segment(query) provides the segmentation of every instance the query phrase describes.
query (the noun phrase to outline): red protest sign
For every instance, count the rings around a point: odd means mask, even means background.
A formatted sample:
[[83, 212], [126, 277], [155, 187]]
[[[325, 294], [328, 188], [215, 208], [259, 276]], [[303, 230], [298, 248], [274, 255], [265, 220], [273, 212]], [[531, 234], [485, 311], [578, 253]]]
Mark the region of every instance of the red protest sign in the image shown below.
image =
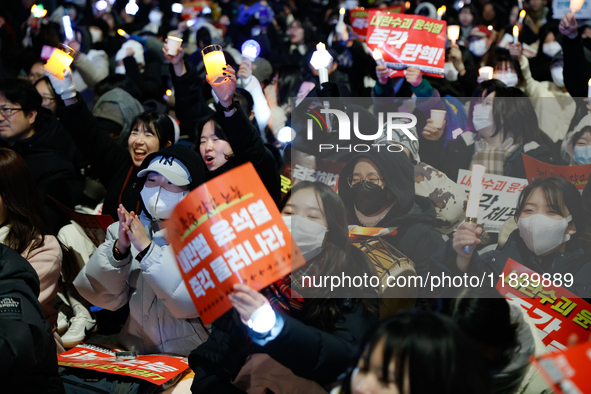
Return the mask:
[[322, 158], [292, 149], [284, 159], [286, 163], [281, 171], [281, 185], [282, 197], [284, 197], [294, 185], [301, 181], [307, 180], [312, 182], [319, 181], [329, 186], [336, 192], [338, 192], [338, 182], [340, 174], [346, 163], [337, 162], [332, 160]]
[[591, 342], [586, 342], [568, 349], [564, 352], [550, 353], [545, 354], [538, 358], [533, 358], [532, 362], [540, 371], [545, 380], [548, 382], [554, 393], [560, 394], [583, 393], [591, 393], [591, 379], [589, 379], [589, 372], [591, 369]]
[[[366, 38], [369, 21], [368, 16], [371, 9], [367, 9], [362, 7], [357, 7], [350, 11], [351, 27], [353, 31], [353, 38], [361, 40], [365, 40]], [[372, 9], [377, 10], [386, 12], [399, 13], [403, 13], [405, 8], [401, 5], [390, 7]]]
[[572, 285], [573, 276], [566, 274], [560, 276], [548, 274], [538, 274], [509, 258], [503, 270], [503, 280], [498, 281], [496, 288], [512, 305], [521, 307], [526, 310], [529, 316], [538, 329], [537, 333], [549, 351], [565, 350], [569, 335], [575, 333], [580, 338], [587, 338], [589, 334], [589, 327], [591, 323], [591, 305], [564, 288], [561, 284]]
[[555, 165], [542, 162], [531, 157], [525, 154], [522, 154], [526, 175], [528, 182], [531, 182], [536, 179], [541, 178], [546, 178], [554, 176], [563, 178], [574, 184], [580, 192], [585, 188], [591, 174], [591, 164], [568, 166]]
[[371, 51], [379, 48], [388, 67], [398, 70], [393, 76], [404, 76], [403, 70], [409, 67], [416, 67], [426, 74], [438, 77], [443, 77], [443, 73], [445, 60], [446, 22], [417, 15], [409, 15], [370, 10], [366, 42]]
[[181, 14], [182, 19], [186, 20], [187, 19], [194, 19], [198, 17], [201, 11], [205, 6], [210, 7], [210, 0], [198, 0], [194, 1], [183, 2], [183, 10]]
[[306, 263], [298, 249], [294, 247], [294, 257], [292, 253], [290, 233], [273, 201], [251, 163], [246, 163], [211, 180], [195, 189], [177, 205], [166, 225], [171, 237], [171, 243], [184, 280], [199, 314], [205, 324], [209, 324], [233, 306], [227, 296], [232, 292], [234, 283], [244, 283], [258, 291]]
[[117, 352], [94, 345], [86, 344], [81, 344], [66, 352], [62, 353], [57, 356], [59, 366], [87, 369], [105, 373], [128, 376], [148, 381], [157, 385], [161, 385], [178, 375], [188, 368], [188, 362], [185, 357], [166, 355], [142, 355], [130, 360], [118, 360], [116, 356]]
[[105, 241], [107, 228], [114, 222], [113, 218], [109, 215], [98, 215], [86, 214], [75, 211], [65, 206], [50, 196], [50, 198], [63, 213], [67, 216], [69, 220], [73, 221], [82, 227], [85, 233], [97, 248]]

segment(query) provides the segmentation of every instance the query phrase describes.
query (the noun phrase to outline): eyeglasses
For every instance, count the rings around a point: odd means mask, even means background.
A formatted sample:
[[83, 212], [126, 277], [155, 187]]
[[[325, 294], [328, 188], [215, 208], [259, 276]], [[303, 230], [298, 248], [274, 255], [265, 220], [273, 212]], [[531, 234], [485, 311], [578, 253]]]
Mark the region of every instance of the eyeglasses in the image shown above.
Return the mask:
[[45, 103], [45, 101], [52, 102], [56, 100], [52, 97], [48, 96], [42, 96], [42, 98]]
[[358, 175], [351, 175], [346, 179], [350, 187], [356, 187], [360, 186], [362, 182], [365, 182], [366, 186], [371, 189], [379, 188], [383, 179], [375, 175], [371, 175], [365, 178]]
[[10, 118], [14, 113], [15, 111], [19, 111], [23, 109], [21, 108], [0, 108], [0, 113], [6, 120], [6, 118]]

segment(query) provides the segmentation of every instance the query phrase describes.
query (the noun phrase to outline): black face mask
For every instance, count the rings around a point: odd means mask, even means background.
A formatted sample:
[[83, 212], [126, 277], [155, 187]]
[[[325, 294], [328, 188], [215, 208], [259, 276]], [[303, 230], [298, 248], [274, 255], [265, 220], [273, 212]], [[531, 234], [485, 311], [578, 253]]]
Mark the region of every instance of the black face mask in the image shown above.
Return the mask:
[[372, 188], [368, 187], [366, 181], [362, 181], [359, 186], [353, 187], [352, 190], [354, 197], [354, 205], [358, 211], [365, 215], [371, 215], [376, 213], [389, 204], [388, 200], [387, 189], [379, 187]]

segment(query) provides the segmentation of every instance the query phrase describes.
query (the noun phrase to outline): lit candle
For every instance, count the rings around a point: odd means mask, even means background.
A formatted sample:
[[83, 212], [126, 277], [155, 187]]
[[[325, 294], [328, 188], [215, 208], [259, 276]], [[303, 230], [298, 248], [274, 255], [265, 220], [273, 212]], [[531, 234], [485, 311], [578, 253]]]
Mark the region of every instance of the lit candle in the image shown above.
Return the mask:
[[488, 30], [492, 32], [494, 28], [493, 27], [492, 25], [488, 25]]
[[571, 11], [573, 14], [581, 10], [582, 7], [585, 0], [572, 0], [570, 1], [570, 5], [569, 7]]
[[523, 23], [524, 19], [526, 15], [526, 11], [525, 10], [521, 10], [519, 14], [519, 18], [518, 21], [519, 23]]
[[591, 79], [589, 79], [588, 84], [588, 98], [591, 98]]
[[127, 39], [131, 38], [130, 37], [130, 35], [126, 33], [123, 29], [118, 29], [117, 32], [119, 35]]
[[377, 48], [376, 47], [373, 51], [373, 57], [376, 62], [377, 65], [382, 66], [386, 66], [386, 64], [383, 58], [383, 55], [381, 51]]
[[479, 76], [486, 79], [487, 80], [491, 80], [493, 77], [494, 72], [494, 68], [489, 66], [487, 66], [479, 68]]
[[339, 23], [344, 23], [345, 8], [340, 8], [339, 13], [339, 18], [338, 23], [341, 24]]
[[215, 84], [219, 84], [223, 82], [225, 78], [223, 69], [227, 63], [221, 47], [220, 45], [210, 45], [202, 50], [203, 57], [203, 61], [206, 69], [207, 74], [211, 83]]
[[45, 70], [61, 79], [65, 78], [64, 77], [64, 70], [68, 68], [73, 61], [72, 55], [67, 53], [59, 48], [56, 48], [51, 56], [48, 60], [45, 66]]
[[447, 33], [449, 40], [450, 40], [452, 45], [454, 45], [459, 37], [460, 33], [460, 26], [458, 25], [451, 25], [447, 27]]
[[[478, 212], [482, 187], [483, 177], [486, 170], [484, 166], [477, 164], [472, 165], [471, 181], [471, 185], [466, 212], [466, 222], [476, 224], [477, 222]], [[464, 253], [471, 253], [474, 248], [474, 245], [467, 245], [463, 247]]]
[[437, 10], [437, 19], [440, 20], [441, 20], [446, 11], [446, 5], [442, 6]]
[[516, 26], [514, 26], [513, 29], [513, 43], [518, 43], [519, 39], [519, 28]]
[[328, 81], [328, 69], [333, 59], [329, 52], [327, 51], [324, 43], [321, 42], [317, 44], [316, 50], [313, 54], [310, 63], [319, 73], [320, 85]]
[[411, 5], [410, 1], [406, 1], [405, 4], [405, 10], [409, 10], [411, 6]]

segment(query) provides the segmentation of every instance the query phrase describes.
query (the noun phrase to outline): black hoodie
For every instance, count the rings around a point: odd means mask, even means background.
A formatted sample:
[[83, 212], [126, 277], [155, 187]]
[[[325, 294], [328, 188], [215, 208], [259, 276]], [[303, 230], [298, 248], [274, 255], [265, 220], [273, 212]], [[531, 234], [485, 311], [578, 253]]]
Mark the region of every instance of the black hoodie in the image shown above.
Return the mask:
[[64, 389], [58, 374], [55, 341], [37, 298], [40, 288], [38, 276], [30, 264], [14, 250], [0, 243], [0, 367], [3, 392], [36, 393], [63, 393]]
[[428, 259], [444, 242], [440, 234], [432, 227], [436, 217], [435, 208], [429, 199], [415, 195], [414, 167], [404, 152], [389, 152], [381, 145], [379, 153], [376, 147], [366, 153], [358, 154], [345, 165], [339, 177], [339, 194], [344, 203], [348, 213], [348, 224], [353, 225], [361, 225], [355, 212], [355, 196], [347, 181], [359, 159], [364, 158], [371, 160], [378, 169], [389, 193], [390, 203], [395, 203], [383, 219], [375, 227], [397, 227], [398, 233], [394, 236], [388, 236], [386, 240], [412, 260], [416, 265], [420, 265]]

